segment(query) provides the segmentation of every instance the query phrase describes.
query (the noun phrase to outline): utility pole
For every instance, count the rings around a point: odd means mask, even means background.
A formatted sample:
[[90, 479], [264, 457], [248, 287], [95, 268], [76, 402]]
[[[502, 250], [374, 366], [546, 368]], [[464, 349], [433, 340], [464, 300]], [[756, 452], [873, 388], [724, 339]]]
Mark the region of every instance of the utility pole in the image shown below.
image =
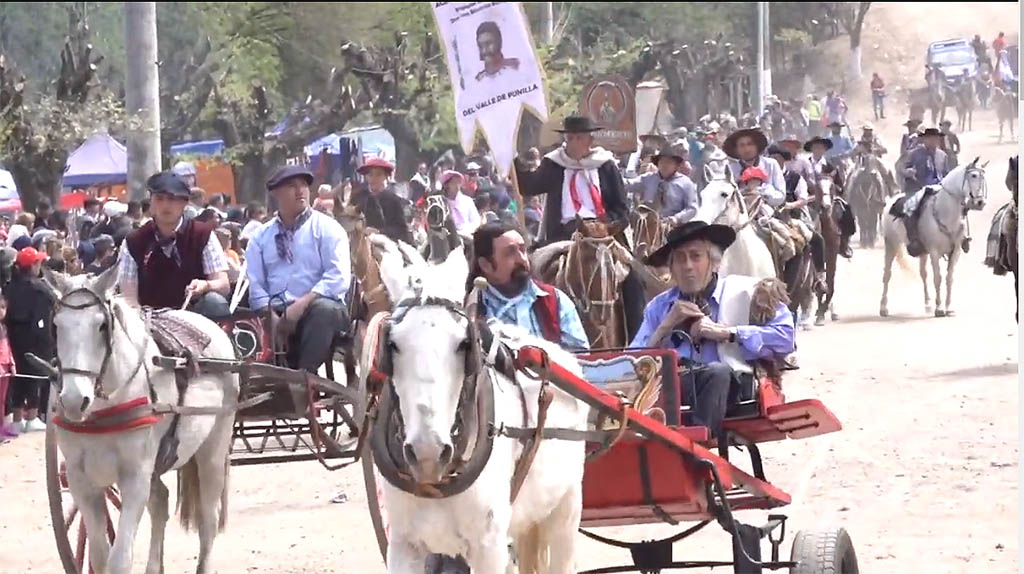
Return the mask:
[[544, 43], [548, 45], [552, 44], [554, 39], [554, 17], [553, 2], [543, 2], [542, 22], [543, 22], [542, 30]]
[[771, 43], [772, 36], [770, 22], [770, 2], [760, 2], [763, 13], [763, 19], [764, 29], [763, 34], [764, 66], [764, 72], [765, 76], [764, 83], [764, 93], [766, 97], [773, 94], [772, 72]]
[[754, 100], [755, 116], [759, 118], [763, 110], [766, 93], [764, 84], [765, 80], [764, 67], [764, 60], [765, 56], [764, 45], [765, 17], [765, 2], [756, 2], [757, 16], [756, 45], [756, 62]]
[[125, 87], [126, 106], [134, 128], [129, 133], [127, 141], [128, 163], [128, 190], [130, 198], [141, 199], [146, 195], [146, 179], [161, 169], [160, 121], [156, 13], [155, 2], [124, 2], [124, 13], [126, 64]]

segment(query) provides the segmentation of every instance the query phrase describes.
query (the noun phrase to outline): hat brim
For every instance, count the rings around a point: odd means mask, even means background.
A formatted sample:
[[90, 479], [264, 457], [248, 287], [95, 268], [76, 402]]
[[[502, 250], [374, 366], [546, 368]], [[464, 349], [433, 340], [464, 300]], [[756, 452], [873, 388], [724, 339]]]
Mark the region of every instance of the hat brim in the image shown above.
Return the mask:
[[678, 237], [672, 238], [646, 258], [645, 264], [654, 267], [662, 267], [667, 265], [671, 252], [676, 248], [691, 241], [703, 239], [709, 241], [724, 251], [736, 240], [736, 233], [731, 227], [717, 224], [709, 224]]
[[738, 140], [743, 137], [751, 137], [758, 148], [758, 155], [761, 155], [768, 146], [768, 141], [766, 136], [760, 129], [746, 128], [731, 133], [726, 139], [721, 146], [724, 152], [730, 157], [735, 159], [737, 158], [736, 151]]
[[832, 149], [834, 144], [830, 140], [822, 138], [817, 138], [809, 141], [805, 143], [803, 147], [804, 151], [810, 152], [814, 144], [821, 144], [825, 146], [826, 150]]
[[594, 132], [599, 131], [603, 128], [597, 126], [593, 126], [589, 128], [560, 129], [553, 129], [553, 131], [559, 133], [563, 134], [572, 133], [590, 133]]
[[394, 173], [394, 166], [388, 165], [373, 164], [369, 165], [365, 164], [357, 168], [357, 173], [361, 175], [365, 175], [372, 169], [382, 169], [390, 173]]
[[680, 164], [685, 162], [685, 158], [679, 155], [675, 154], [656, 154], [651, 157], [651, 162], [656, 165], [663, 158], [668, 158], [676, 160]]
[[288, 181], [292, 179], [299, 178], [304, 179], [308, 185], [312, 185], [314, 181], [312, 174], [306, 173], [297, 173], [281, 179], [268, 186], [268, 190], [272, 191], [280, 187]]

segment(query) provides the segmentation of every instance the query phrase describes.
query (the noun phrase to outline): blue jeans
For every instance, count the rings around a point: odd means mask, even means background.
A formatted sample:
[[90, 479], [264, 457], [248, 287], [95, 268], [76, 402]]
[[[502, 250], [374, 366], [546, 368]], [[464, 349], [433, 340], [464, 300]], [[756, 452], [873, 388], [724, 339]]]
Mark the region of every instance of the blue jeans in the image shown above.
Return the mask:
[[230, 315], [230, 306], [228, 301], [224, 296], [219, 293], [211, 291], [197, 298], [193, 299], [189, 310], [213, 320], [225, 318]]

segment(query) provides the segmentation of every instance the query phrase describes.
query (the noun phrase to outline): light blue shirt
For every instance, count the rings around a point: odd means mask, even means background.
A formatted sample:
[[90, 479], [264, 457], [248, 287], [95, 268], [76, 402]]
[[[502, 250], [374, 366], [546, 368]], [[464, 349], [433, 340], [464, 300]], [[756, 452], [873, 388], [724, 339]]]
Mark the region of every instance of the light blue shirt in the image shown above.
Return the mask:
[[[698, 341], [699, 357], [693, 357], [693, 349], [687, 337], [680, 337], [674, 341], [675, 336], [670, 334], [662, 342], [650, 341], [651, 337], [678, 299], [692, 300], [682, 296], [678, 287], [674, 287], [653, 298], [645, 310], [643, 322], [629, 347], [634, 348], [656, 347], [665, 348], [674, 348], [680, 358], [685, 358], [701, 364], [720, 362], [716, 341]], [[775, 316], [764, 326], [750, 325], [736, 327], [736, 340], [746, 361], [790, 355], [795, 349], [795, 334], [794, 319], [788, 307], [780, 304]], [[715, 289], [708, 301], [708, 316], [717, 323], [726, 278], [719, 278]]]
[[[509, 299], [490, 286], [483, 293], [483, 304], [486, 310], [488, 319], [494, 319], [500, 322], [517, 325], [528, 331], [535, 336], [543, 338], [543, 333], [532, 306], [538, 297], [550, 296], [536, 286], [535, 282], [531, 280], [524, 291], [516, 297]], [[558, 298], [559, 321], [561, 332], [561, 347], [571, 351], [590, 350], [589, 341], [574, 303], [566, 294], [556, 288], [555, 293]]]
[[289, 262], [279, 255], [275, 238], [283, 229], [280, 220], [276, 217], [265, 223], [253, 234], [246, 251], [247, 275], [250, 282], [249, 293], [250, 307], [255, 310], [263, 309], [269, 304], [277, 304], [282, 297], [287, 305], [312, 291], [323, 297], [343, 302], [351, 282], [351, 271], [349, 242], [346, 232], [335, 219], [314, 210], [312, 214], [295, 232], [290, 243], [294, 261]]
[[850, 151], [854, 148], [854, 144], [848, 136], [842, 135], [837, 136], [831, 136], [828, 138], [834, 146], [825, 153], [825, 158], [830, 158], [844, 154]]

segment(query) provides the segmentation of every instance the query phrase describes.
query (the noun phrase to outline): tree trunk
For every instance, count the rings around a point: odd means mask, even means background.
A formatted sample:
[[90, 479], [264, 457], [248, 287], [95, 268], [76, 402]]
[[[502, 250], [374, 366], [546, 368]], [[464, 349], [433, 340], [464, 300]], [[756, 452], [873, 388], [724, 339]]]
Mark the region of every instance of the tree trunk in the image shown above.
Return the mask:
[[850, 49], [849, 74], [852, 78], [862, 78], [862, 61], [861, 57], [862, 53], [862, 49], [859, 45]]
[[414, 175], [419, 162], [421, 150], [419, 137], [414, 128], [409, 124], [404, 115], [400, 114], [390, 114], [383, 117], [381, 124], [392, 136], [395, 142], [396, 165], [395, 180], [399, 181], [407, 179]]
[[262, 155], [257, 156], [248, 156], [242, 159], [242, 164], [232, 166], [235, 183], [236, 200], [239, 204], [244, 205], [253, 202], [258, 202], [269, 206], [270, 198], [266, 191], [267, 171]]
[[127, 142], [128, 160], [128, 189], [130, 198], [141, 199], [146, 195], [146, 179], [161, 169], [160, 115], [157, 58], [156, 8], [154, 2], [129, 2], [124, 4], [124, 18], [126, 59], [125, 93], [127, 112], [139, 119], [139, 125], [129, 133]]

